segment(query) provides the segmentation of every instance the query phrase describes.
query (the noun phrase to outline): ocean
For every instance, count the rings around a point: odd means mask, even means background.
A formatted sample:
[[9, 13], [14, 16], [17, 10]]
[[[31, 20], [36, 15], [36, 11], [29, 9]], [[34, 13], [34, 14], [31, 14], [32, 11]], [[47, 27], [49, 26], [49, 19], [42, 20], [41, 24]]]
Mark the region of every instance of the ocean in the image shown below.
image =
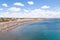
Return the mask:
[[34, 22], [30, 23], [32, 22], [28, 23], [27, 23], [19, 27], [17, 27], [17, 28], [7, 32], [2, 36], [1, 35], [0, 40], [10, 40], [8, 39], [13, 40], [60, 40], [60, 19], [49, 19], [47, 20], [42, 20]]

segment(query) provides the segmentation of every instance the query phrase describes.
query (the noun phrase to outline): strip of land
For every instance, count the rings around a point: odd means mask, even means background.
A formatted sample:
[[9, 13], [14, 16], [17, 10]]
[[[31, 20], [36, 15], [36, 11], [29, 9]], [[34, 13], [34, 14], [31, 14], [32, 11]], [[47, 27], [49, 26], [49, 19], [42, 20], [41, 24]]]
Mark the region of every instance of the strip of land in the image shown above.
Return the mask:
[[13, 29], [18, 27], [19, 26], [24, 24], [24, 23], [36, 21], [40, 20], [44, 20], [42, 19], [18, 19], [18, 20], [7, 22], [0, 22], [0, 33], [2, 33]]

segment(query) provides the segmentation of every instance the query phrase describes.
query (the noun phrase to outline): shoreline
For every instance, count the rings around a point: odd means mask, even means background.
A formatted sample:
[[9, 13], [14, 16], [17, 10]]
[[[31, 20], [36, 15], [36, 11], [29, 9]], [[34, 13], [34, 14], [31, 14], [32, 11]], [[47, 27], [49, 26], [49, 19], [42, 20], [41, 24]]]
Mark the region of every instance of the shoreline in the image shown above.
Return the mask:
[[[0, 34], [6, 32], [14, 29], [17, 28], [17, 27], [22, 25], [26, 23], [37, 21], [44, 20], [42, 19], [35, 19], [37, 20], [33, 19], [35, 20], [31, 19], [24, 19], [26, 20], [21, 20], [13, 21], [9, 23], [8, 22], [4, 24], [6, 26], [1, 28], [3, 29], [0, 28]], [[11, 25], [11, 23], [12, 23], [12, 24]], [[14, 25], [13, 26], [13, 24], [14, 24]], [[9, 26], [9, 27], [8, 28], [8, 26]]]

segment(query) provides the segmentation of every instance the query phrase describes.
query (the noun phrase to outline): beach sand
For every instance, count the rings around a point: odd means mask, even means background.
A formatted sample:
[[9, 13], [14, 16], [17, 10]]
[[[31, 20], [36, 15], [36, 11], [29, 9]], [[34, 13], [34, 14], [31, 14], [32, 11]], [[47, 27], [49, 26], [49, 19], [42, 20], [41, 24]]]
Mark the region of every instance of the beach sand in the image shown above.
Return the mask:
[[19, 26], [29, 22], [39, 21], [37, 20], [41, 21], [39, 20], [44, 20], [44, 18], [27, 18], [25, 19], [20, 19], [13, 21], [7, 22], [3, 22], [1, 23], [0, 21], [0, 34], [8, 31], [18, 27]]

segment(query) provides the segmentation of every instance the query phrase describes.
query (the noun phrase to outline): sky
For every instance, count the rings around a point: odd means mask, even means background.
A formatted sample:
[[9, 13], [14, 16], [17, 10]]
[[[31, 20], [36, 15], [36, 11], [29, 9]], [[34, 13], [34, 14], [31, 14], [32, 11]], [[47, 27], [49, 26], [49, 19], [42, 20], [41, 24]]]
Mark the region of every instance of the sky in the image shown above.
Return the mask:
[[60, 0], [0, 0], [0, 17], [10, 17], [23, 18], [60, 18]]

